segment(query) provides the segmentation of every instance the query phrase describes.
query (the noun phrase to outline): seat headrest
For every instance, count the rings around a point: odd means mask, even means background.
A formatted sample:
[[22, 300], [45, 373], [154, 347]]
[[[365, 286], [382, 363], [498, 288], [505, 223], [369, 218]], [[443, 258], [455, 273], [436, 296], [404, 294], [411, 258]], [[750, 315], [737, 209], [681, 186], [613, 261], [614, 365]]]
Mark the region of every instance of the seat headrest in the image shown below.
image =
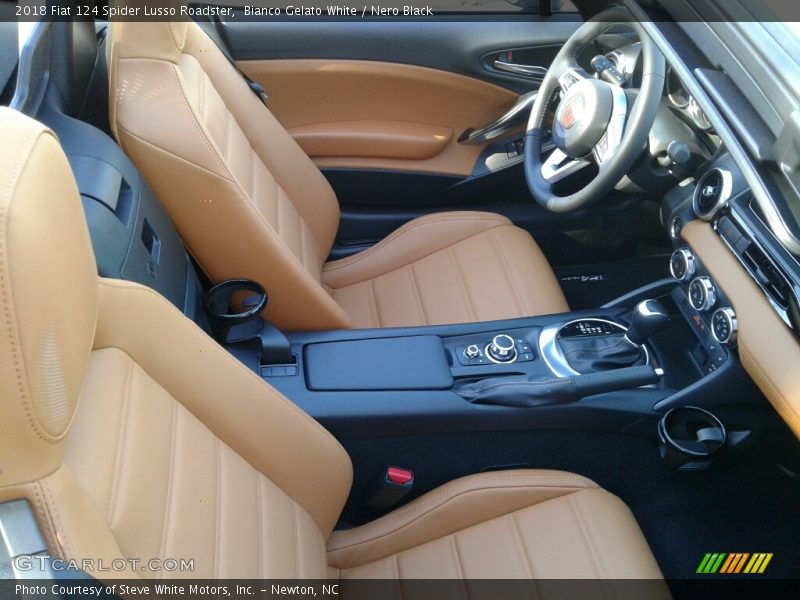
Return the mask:
[[190, 21], [176, 22], [154, 21], [143, 22], [135, 21], [116, 21], [111, 23], [110, 36], [113, 51], [118, 59], [158, 59], [176, 63], [180, 58], [186, 44], [187, 34]]
[[27, 482], [51, 473], [61, 464], [63, 442], [76, 409], [91, 351], [97, 317], [98, 295], [96, 264], [76, 184], [66, 158], [54, 134], [41, 124], [11, 109], [0, 107], [0, 296], [0, 487]]

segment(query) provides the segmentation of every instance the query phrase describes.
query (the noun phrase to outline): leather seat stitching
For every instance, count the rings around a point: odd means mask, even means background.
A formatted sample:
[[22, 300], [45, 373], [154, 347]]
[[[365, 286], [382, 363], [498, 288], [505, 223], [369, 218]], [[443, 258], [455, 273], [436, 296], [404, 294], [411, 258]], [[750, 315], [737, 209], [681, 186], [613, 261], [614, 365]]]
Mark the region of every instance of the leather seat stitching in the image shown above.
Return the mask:
[[586, 526], [581, 508], [575, 500], [575, 495], [568, 496], [568, 501], [577, 522], [583, 538], [585, 542], [596, 571], [600, 579], [606, 578], [605, 570], [601, 568], [600, 559], [597, 554], [594, 542]]
[[258, 569], [259, 579], [264, 579], [264, 572], [263, 523], [264, 508], [263, 503], [264, 502], [262, 492], [262, 476], [260, 472], [254, 469], [256, 484], [256, 496], [258, 512], [257, 519], [257, 530], [258, 538], [257, 542], [258, 552]]
[[[511, 226], [509, 222], [499, 219], [493, 220], [489, 217], [441, 217], [436, 219], [423, 217], [424, 222], [418, 223], [411, 222], [411, 226], [403, 226], [373, 246], [347, 259], [341, 259], [341, 261], [333, 261], [327, 264], [324, 271], [331, 272], [349, 267], [363, 260], [384, 249], [393, 241], [399, 237], [415, 229], [445, 222], [471, 222], [494, 221], [493, 225], [466, 237], [455, 240], [451, 246], [472, 238], [496, 227]], [[415, 262], [450, 246], [445, 246], [411, 262]]]
[[[455, 560], [456, 568], [459, 579], [465, 579], [464, 571], [463, 566], [460, 555], [455, 534], [452, 534], [448, 536]], [[466, 593], [466, 587], [465, 590]]]
[[504, 253], [499, 249], [496, 238], [496, 230], [493, 229], [488, 231], [488, 236], [493, 249], [503, 270], [505, 276], [511, 289], [512, 295], [520, 315], [525, 315], [526, 313], [523, 303], [520, 297], [518, 288], [512, 276], [512, 270], [507, 261]]
[[[487, 486], [486, 487], [469, 489], [455, 494], [448, 498], [443, 502], [422, 510], [409, 521], [399, 524], [395, 528], [347, 545], [330, 547], [329, 551], [334, 552], [371, 543], [395, 533], [412, 525], [421, 518], [442, 507], [462, 496], [470, 493], [495, 489], [500, 489], [500, 486]], [[583, 486], [545, 485], [533, 483], [527, 486], [508, 486], [501, 489], [517, 489], [522, 490], [529, 488], [530, 490], [556, 488], [568, 488], [572, 487], [572, 491], [565, 492], [565, 497], [587, 488]], [[401, 515], [419, 508], [410, 506], [403, 509], [399, 509], [365, 525], [366, 527], [396, 519]], [[446, 491], [432, 495], [430, 500], [442, 496]], [[543, 500], [536, 503], [527, 505], [526, 507], [535, 506], [548, 500]], [[514, 512], [521, 509], [516, 509], [509, 512]]]
[[300, 540], [298, 532], [297, 503], [292, 503], [291, 517], [292, 529], [292, 540], [294, 548], [295, 570], [296, 577], [301, 577], [301, 563]]
[[374, 280], [371, 279], [366, 282], [367, 294], [369, 300], [371, 311], [373, 315], [372, 322], [376, 325], [374, 326], [380, 327], [381, 325], [380, 317], [377, 304], [377, 300], [374, 288]]
[[213, 578], [216, 579], [220, 578], [221, 561], [220, 548], [222, 501], [223, 488], [222, 483], [222, 466], [221, 443], [219, 438], [214, 435], [215, 461], [215, 488], [215, 511], [214, 542], [213, 568], [214, 572]]
[[470, 316], [470, 320], [474, 322], [478, 321], [477, 313], [474, 307], [472, 299], [459, 262], [455, 251], [452, 246], [448, 246], [446, 250], [450, 259], [453, 264], [455, 274], [463, 293], [463, 297], [466, 301], [468, 311]]
[[59, 507], [53, 497], [49, 482], [42, 478], [39, 483], [45, 499], [45, 503], [52, 520], [55, 524], [56, 536], [63, 550], [68, 558], [79, 558], [75, 553], [71, 543], [72, 536], [67, 533], [64, 523], [61, 517]]
[[177, 433], [178, 409], [178, 402], [172, 402], [171, 407], [170, 452], [168, 462], [167, 493], [162, 526], [159, 556], [164, 558], [169, 541], [169, 533], [173, 499], [174, 487], [174, 473], [176, 457]]
[[115, 526], [118, 500], [124, 451], [128, 428], [126, 420], [131, 400], [132, 392], [133, 368], [133, 360], [126, 360], [126, 366], [125, 387], [120, 414], [120, 418], [118, 426], [118, 438], [114, 460], [114, 467], [113, 476], [111, 482], [112, 486], [107, 518], [108, 519], [109, 527], [113, 530]]
[[[376, 275], [355, 281], [351, 281], [335, 289], [343, 289], [383, 275], [388, 275], [415, 263], [421, 262], [425, 259], [441, 252], [445, 252], [453, 247], [476, 238], [487, 233], [488, 229], [483, 230], [456, 241], [436, 250], [432, 250], [426, 254], [404, 263], [397, 265], [392, 265], [390, 269], [382, 272]], [[323, 269], [323, 274], [343, 269], [345, 269], [355, 263], [349, 263], [345, 265], [337, 265], [330, 268], [327, 266], [334, 263], [328, 263]], [[383, 243], [388, 241], [384, 239], [374, 246], [363, 252], [369, 252], [372, 250], [377, 250], [380, 245], [382, 251], [387, 246]], [[516, 227], [513, 225], [501, 224], [496, 227]], [[361, 253], [354, 255], [361, 256]]]
[[426, 313], [420, 289], [418, 283], [414, 263], [411, 263], [407, 268], [411, 282], [412, 292], [417, 302], [418, 309], [422, 318], [421, 320], [423, 324], [429, 324], [430, 322]]
[[533, 567], [529, 558], [528, 550], [522, 537], [519, 525], [517, 521], [516, 512], [511, 512], [508, 516], [511, 523], [512, 533], [516, 540], [520, 548], [524, 566], [525, 566], [529, 579], [534, 580]]

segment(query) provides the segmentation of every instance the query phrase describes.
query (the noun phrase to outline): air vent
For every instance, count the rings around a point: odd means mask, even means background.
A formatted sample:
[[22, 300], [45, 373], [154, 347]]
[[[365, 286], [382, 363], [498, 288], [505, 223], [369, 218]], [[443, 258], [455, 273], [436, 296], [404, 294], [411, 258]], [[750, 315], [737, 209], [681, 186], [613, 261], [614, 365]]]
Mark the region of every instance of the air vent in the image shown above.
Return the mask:
[[742, 259], [756, 280], [778, 306], [784, 310], [788, 308], [791, 289], [785, 277], [761, 249], [754, 244], [749, 244], [742, 254]]
[[700, 218], [707, 221], [712, 220], [716, 213], [725, 206], [732, 193], [732, 178], [729, 171], [717, 167], [707, 172], [699, 178], [694, 194], [693, 203], [694, 212]]

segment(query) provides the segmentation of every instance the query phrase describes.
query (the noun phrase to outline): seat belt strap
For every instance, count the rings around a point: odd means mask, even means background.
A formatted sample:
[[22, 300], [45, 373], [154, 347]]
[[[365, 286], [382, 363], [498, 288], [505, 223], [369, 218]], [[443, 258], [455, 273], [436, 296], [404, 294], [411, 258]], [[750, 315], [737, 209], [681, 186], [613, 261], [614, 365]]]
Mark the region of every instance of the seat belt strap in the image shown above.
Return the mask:
[[263, 86], [257, 83], [250, 78], [237, 66], [234, 58], [218, 31], [216, 25], [216, 20], [201, 20], [196, 21], [196, 22], [223, 54], [230, 64], [244, 80], [250, 88], [253, 93], [258, 97], [265, 106], [267, 106], [270, 98]]

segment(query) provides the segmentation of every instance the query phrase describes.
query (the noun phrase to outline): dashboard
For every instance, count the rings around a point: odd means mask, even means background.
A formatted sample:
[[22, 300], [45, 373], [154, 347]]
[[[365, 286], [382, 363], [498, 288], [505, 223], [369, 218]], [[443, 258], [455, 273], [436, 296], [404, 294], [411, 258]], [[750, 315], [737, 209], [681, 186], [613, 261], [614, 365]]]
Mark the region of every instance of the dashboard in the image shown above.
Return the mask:
[[689, 126], [708, 149], [708, 158], [692, 170], [692, 174], [664, 195], [661, 209], [662, 221], [672, 239], [674, 251], [669, 265], [674, 278], [681, 282], [675, 300], [702, 341], [704, 355], [696, 358], [706, 374], [713, 371], [723, 352], [736, 356], [748, 374], [799, 438], [800, 432], [800, 255], [792, 243], [790, 205], [799, 201], [791, 182], [782, 178], [780, 161], [758, 161], [758, 142], [747, 138], [763, 134], [757, 127], [759, 111], [741, 101], [747, 94], [722, 71], [695, 53], [680, 53], [675, 50], [691, 43], [688, 39], [678, 39], [679, 31], [649, 22], [646, 26], [669, 63], [663, 103], [670, 112]]

